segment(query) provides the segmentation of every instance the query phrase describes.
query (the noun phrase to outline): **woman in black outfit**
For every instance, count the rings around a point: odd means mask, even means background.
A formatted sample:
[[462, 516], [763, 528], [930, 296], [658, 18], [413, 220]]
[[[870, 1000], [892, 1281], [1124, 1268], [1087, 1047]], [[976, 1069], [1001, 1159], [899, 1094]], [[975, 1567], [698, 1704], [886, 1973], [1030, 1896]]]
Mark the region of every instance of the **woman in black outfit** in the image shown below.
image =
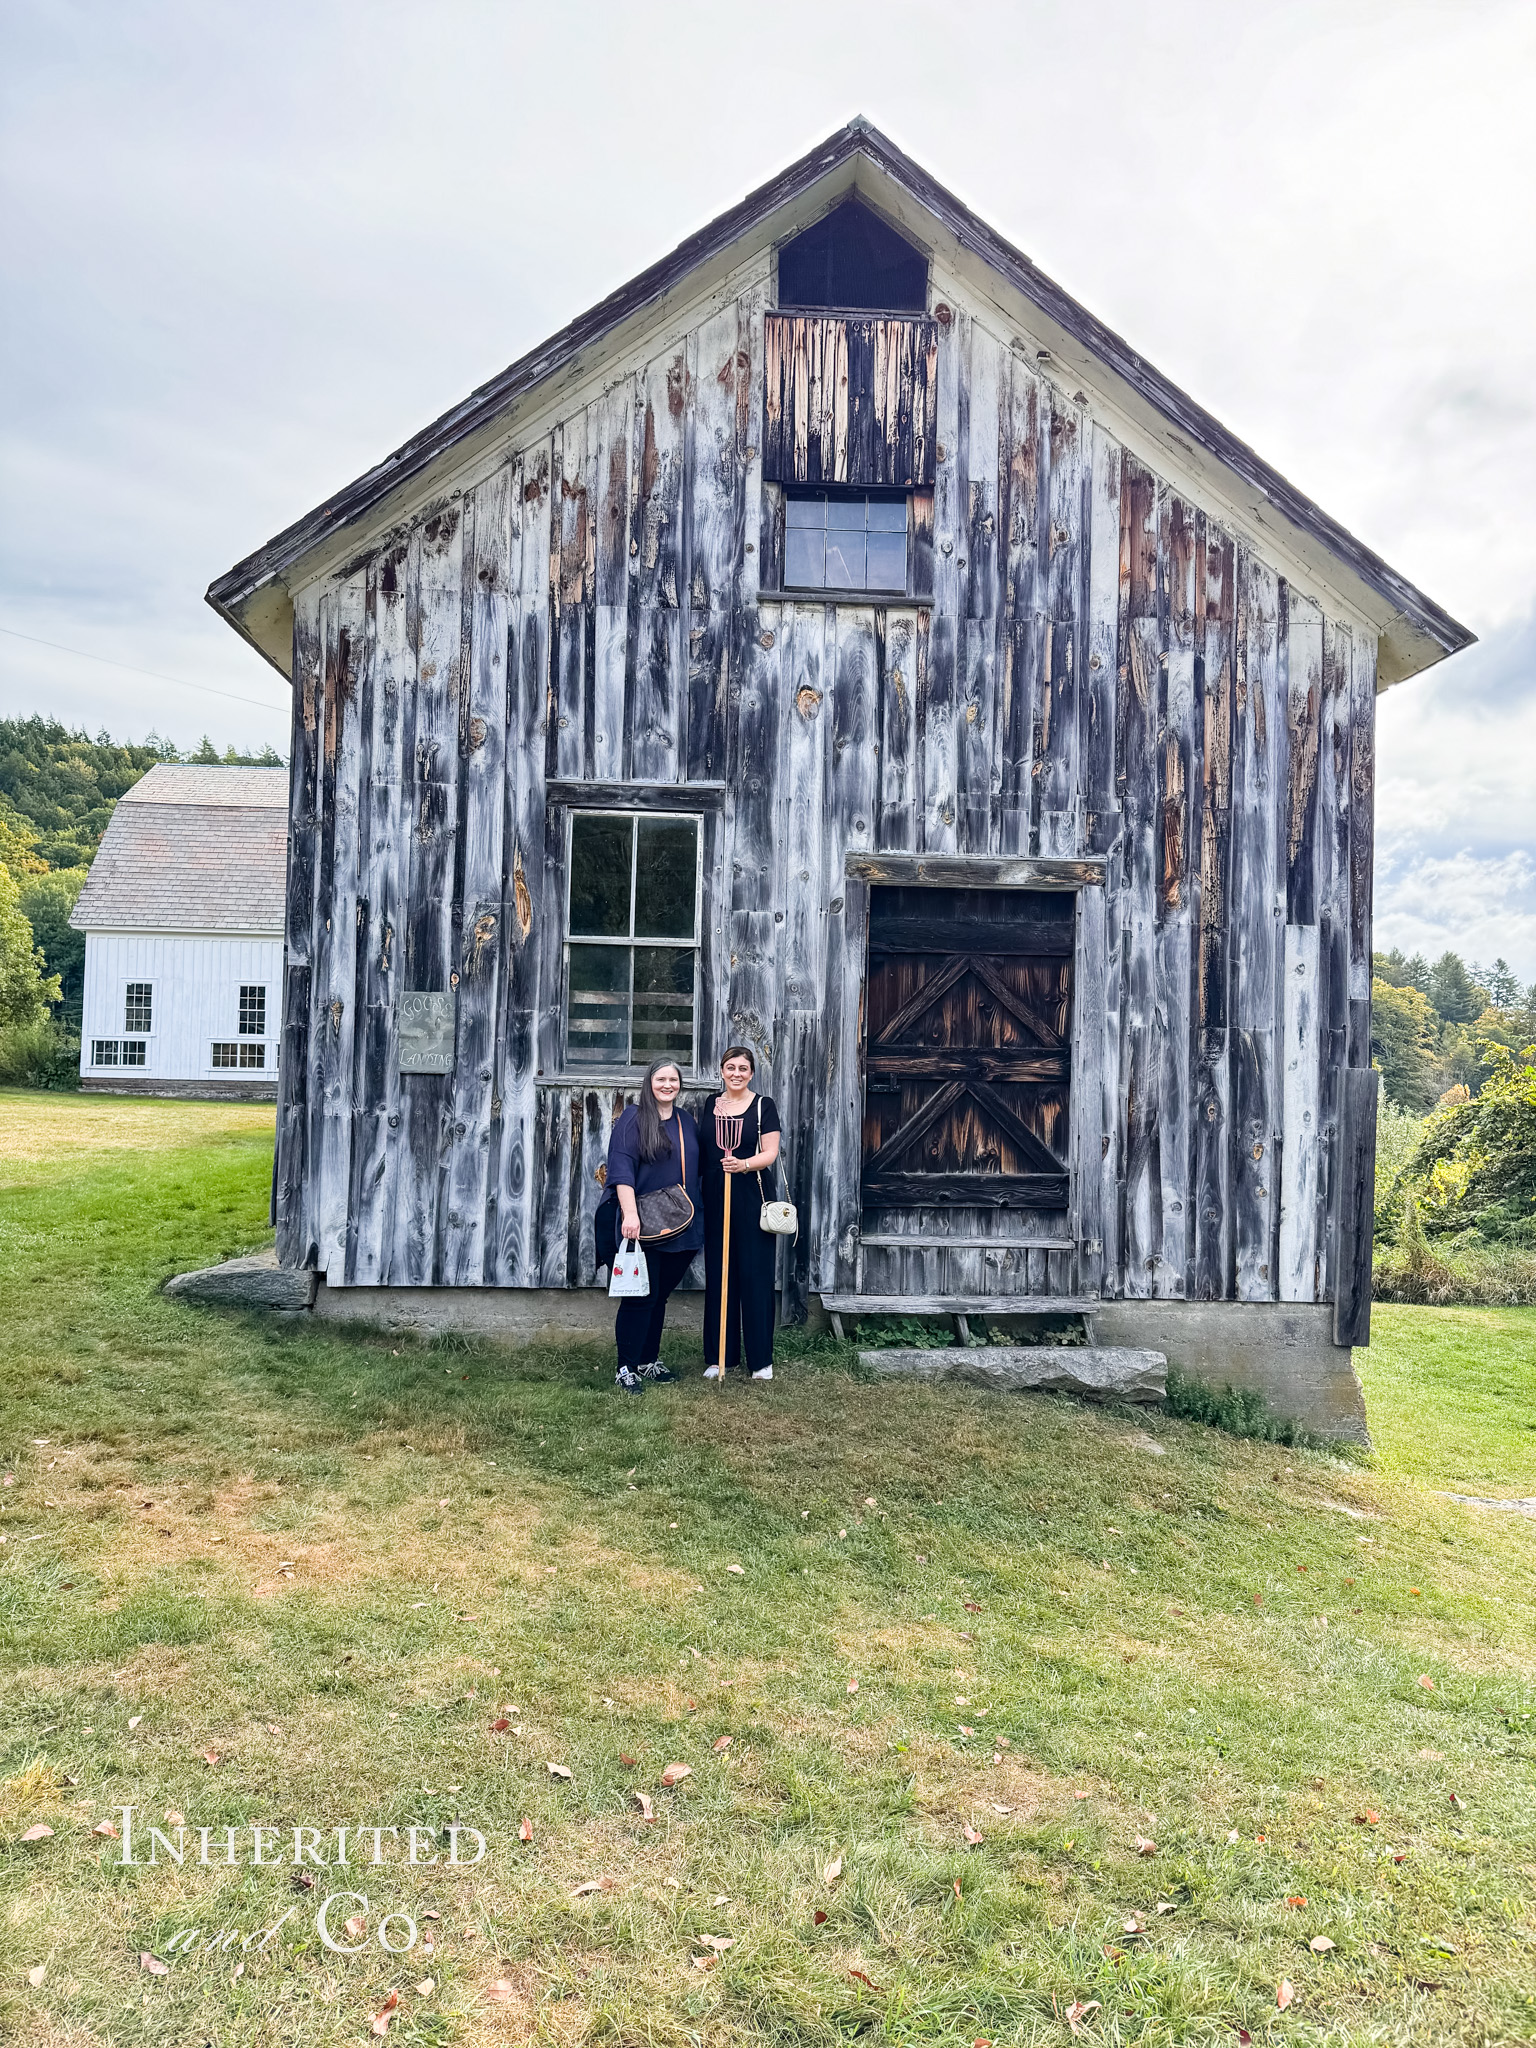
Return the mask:
[[[759, 1215], [762, 1202], [775, 1200], [781, 1121], [773, 1099], [751, 1092], [756, 1060], [747, 1046], [729, 1047], [722, 1061], [723, 1092], [702, 1110], [698, 1119], [703, 1182], [706, 1268], [704, 1339], [707, 1378], [720, 1378], [722, 1369], [736, 1369], [743, 1347], [749, 1372], [756, 1381], [772, 1380], [776, 1236], [761, 1229]], [[728, 1275], [723, 1272], [722, 1242], [725, 1175], [733, 1176]], [[724, 1150], [719, 1143], [716, 1116], [742, 1119], [740, 1141]], [[718, 1359], [722, 1282], [726, 1285], [725, 1359]]]
[[613, 1126], [608, 1153], [606, 1186], [616, 1197], [619, 1211], [618, 1234], [627, 1241], [641, 1235], [638, 1199], [681, 1184], [693, 1206], [693, 1216], [683, 1229], [663, 1239], [643, 1242], [649, 1278], [649, 1295], [620, 1300], [616, 1321], [617, 1366], [616, 1385], [623, 1392], [640, 1393], [646, 1382], [668, 1381], [676, 1377], [660, 1364], [659, 1354], [668, 1298], [687, 1273], [704, 1241], [699, 1170], [699, 1135], [693, 1116], [677, 1104], [682, 1078], [674, 1061], [658, 1060], [647, 1071], [638, 1104], [626, 1106]]

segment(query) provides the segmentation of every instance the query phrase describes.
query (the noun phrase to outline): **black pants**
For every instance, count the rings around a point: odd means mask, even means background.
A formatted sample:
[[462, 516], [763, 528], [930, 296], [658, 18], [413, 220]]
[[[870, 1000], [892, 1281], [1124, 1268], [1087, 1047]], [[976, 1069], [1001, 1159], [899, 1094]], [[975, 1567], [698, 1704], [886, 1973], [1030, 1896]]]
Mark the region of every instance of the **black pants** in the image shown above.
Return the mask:
[[[756, 1181], [743, 1175], [733, 1190], [728, 1283], [726, 1298], [725, 1369], [737, 1369], [744, 1348], [748, 1371], [755, 1372], [772, 1364], [775, 1311], [775, 1236], [762, 1230], [758, 1221], [760, 1203]], [[705, 1197], [706, 1252], [706, 1299], [704, 1321], [704, 1353], [707, 1364], [719, 1363], [722, 1260], [722, 1201]]]
[[688, 1272], [697, 1255], [697, 1249], [673, 1250], [660, 1245], [644, 1247], [650, 1286], [648, 1296], [623, 1298], [618, 1305], [615, 1332], [619, 1367], [633, 1368], [658, 1361], [668, 1299]]

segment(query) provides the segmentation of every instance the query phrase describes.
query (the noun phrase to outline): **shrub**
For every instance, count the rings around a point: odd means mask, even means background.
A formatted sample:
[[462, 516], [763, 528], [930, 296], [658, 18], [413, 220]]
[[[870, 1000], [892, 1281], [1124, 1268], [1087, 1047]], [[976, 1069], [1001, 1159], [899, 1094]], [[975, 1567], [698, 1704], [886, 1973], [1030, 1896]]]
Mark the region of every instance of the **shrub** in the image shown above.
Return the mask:
[[29, 1022], [0, 1027], [0, 1085], [62, 1090], [79, 1089], [80, 1037], [49, 1017], [42, 1017]]

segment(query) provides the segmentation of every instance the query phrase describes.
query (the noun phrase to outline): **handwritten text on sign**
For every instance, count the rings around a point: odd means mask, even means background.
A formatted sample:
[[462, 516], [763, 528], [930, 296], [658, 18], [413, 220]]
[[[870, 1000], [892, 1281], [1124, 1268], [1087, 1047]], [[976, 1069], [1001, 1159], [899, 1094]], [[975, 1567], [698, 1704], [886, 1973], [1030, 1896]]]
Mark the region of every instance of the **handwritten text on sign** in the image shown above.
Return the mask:
[[399, 1033], [399, 1072], [404, 1073], [443, 1074], [451, 1072], [454, 1064], [455, 1018], [455, 997], [452, 993], [406, 991], [400, 998]]

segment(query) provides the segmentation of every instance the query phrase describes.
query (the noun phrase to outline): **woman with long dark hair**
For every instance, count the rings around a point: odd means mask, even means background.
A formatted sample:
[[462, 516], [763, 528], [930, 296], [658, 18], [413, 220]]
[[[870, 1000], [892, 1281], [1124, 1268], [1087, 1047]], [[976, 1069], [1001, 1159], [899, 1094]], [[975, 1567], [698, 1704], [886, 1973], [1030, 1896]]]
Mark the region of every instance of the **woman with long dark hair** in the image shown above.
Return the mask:
[[[707, 1288], [704, 1322], [705, 1377], [713, 1379], [736, 1367], [743, 1349], [752, 1379], [765, 1382], [773, 1378], [774, 1293], [776, 1236], [760, 1228], [761, 1205], [776, 1198], [776, 1168], [781, 1142], [781, 1119], [772, 1098], [754, 1092], [755, 1057], [747, 1046], [735, 1045], [727, 1049], [721, 1064], [723, 1090], [700, 1116]], [[734, 1180], [728, 1246], [723, 1242], [726, 1176]], [[721, 1290], [725, 1290], [725, 1356], [720, 1358]]]
[[[694, 1117], [677, 1103], [682, 1078], [676, 1062], [660, 1058], [647, 1069], [638, 1104], [627, 1105], [614, 1124], [608, 1152], [606, 1186], [618, 1201], [618, 1236], [642, 1241], [649, 1275], [649, 1295], [621, 1300], [616, 1318], [617, 1388], [628, 1393], [641, 1393], [646, 1383], [674, 1379], [659, 1358], [667, 1302], [704, 1243], [699, 1167], [699, 1139]], [[642, 1221], [642, 1204], [654, 1212], [648, 1224]]]

